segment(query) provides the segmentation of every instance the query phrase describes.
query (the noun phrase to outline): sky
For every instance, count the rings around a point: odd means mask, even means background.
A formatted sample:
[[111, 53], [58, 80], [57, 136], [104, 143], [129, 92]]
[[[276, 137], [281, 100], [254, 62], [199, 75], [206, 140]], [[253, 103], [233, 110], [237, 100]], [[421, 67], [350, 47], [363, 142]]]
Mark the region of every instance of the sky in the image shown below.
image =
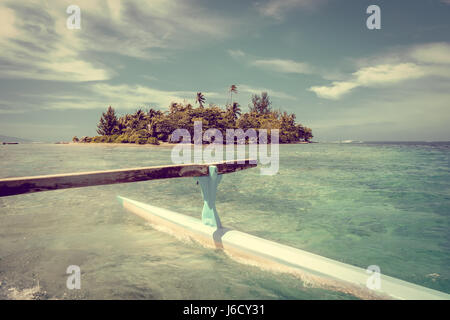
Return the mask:
[[[93, 136], [101, 114], [110, 104], [119, 115], [133, 112], [140, 107], [166, 110], [171, 102], [193, 102], [197, 91], [203, 92], [207, 102], [224, 106], [229, 98], [228, 89], [233, 84], [238, 86], [238, 94], [232, 96], [246, 112], [252, 95], [267, 90], [275, 108], [295, 113], [299, 122], [312, 129], [316, 141], [360, 140], [429, 141], [450, 140], [450, 0], [385, 1], [345, 0], [269, 0], [247, 1], [183, 0], [117, 1], [113, 0], [63, 1], [0, 0], [0, 134], [40, 141], [69, 141], [74, 136]], [[70, 4], [80, 7], [80, 29], [67, 29], [67, 8]], [[366, 23], [370, 15], [366, 11], [370, 5], [379, 5], [381, 29], [368, 29]]]

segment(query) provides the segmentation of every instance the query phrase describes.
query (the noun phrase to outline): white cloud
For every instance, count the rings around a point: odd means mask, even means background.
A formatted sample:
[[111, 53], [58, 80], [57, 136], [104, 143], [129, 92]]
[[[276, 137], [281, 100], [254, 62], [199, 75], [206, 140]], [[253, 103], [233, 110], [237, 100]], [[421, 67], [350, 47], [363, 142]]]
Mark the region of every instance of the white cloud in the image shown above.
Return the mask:
[[241, 50], [233, 50], [229, 49], [227, 52], [232, 58], [240, 60], [252, 66], [271, 71], [282, 73], [306, 74], [310, 74], [315, 72], [314, 68], [308, 64], [303, 62], [300, 62], [288, 59], [268, 58], [258, 58], [254, 56], [247, 54]]
[[[173, 91], [167, 91], [155, 89], [139, 85], [135, 86], [125, 85], [96, 84], [92, 89], [96, 92], [101, 92], [102, 97], [101, 101], [107, 104], [114, 104], [121, 108], [129, 109], [133, 109], [140, 105], [156, 104], [157, 105], [164, 108], [168, 106], [172, 102], [180, 102], [184, 99], [193, 99], [197, 92]], [[207, 96], [207, 92], [203, 94]]]
[[309, 10], [314, 8], [326, 1], [327, 0], [270, 0], [262, 4], [257, 2], [256, 6], [261, 15], [268, 16], [278, 19], [281, 19], [285, 13], [291, 10], [296, 8], [305, 9]]
[[251, 65], [272, 71], [283, 73], [288, 73], [307, 74], [312, 73], [312, 69], [307, 63], [292, 61], [294, 60], [272, 59], [260, 59], [251, 62]]
[[107, 80], [112, 78], [119, 67], [115, 65], [105, 65], [106, 60], [93, 57], [103, 53], [114, 53], [131, 57], [144, 59], [165, 58], [167, 55], [153, 49], [175, 49], [194, 45], [206, 39], [219, 39], [227, 37], [231, 34], [230, 29], [238, 26], [238, 24], [195, 5], [194, 1], [153, 0], [144, 4], [140, 1], [98, 0], [100, 1], [80, 0], [76, 3], [81, 9], [81, 30], [70, 30], [66, 28], [66, 20], [69, 16], [66, 12], [67, 6], [73, 4], [72, 1], [57, 1], [50, 4], [45, 0], [11, 1], [0, 3], [0, 20], [2, 24], [0, 31], [0, 76], [4, 78], [22, 78], [78, 82]]
[[[41, 95], [38, 97], [44, 100], [42, 104], [45, 109], [98, 109], [110, 105], [114, 106], [117, 110], [133, 110], [141, 106], [149, 107], [150, 106], [157, 106], [163, 109], [168, 107], [171, 102], [182, 102], [184, 101], [193, 103], [197, 92], [191, 91], [169, 91], [156, 89], [140, 85], [112, 85], [104, 83], [97, 83], [88, 87], [87, 91], [81, 92], [77, 95], [65, 95], [61, 94], [55, 95]], [[206, 98], [217, 97], [219, 94], [212, 92], [203, 92]]]
[[14, 27], [15, 22], [15, 18], [13, 10], [10, 9], [5, 7], [0, 7], [0, 20], [2, 23], [2, 28], [0, 28], [0, 38], [13, 38], [17, 35], [17, 31]]
[[76, 34], [79, 30], [69, 32], [65, 27], [65, 10], [60, 11], [62, 19], [52, 13], [53, 9], [49, 9], [42, 3], [36, 1], [21, 5], [13, 2], [7, 7], [8, 3], [0, 4], [0, 16], [10, 23], [5, 31], [0, 32], [0, 42], [1, 76], [6, 77], [67, 81], [92, 81], [108, 79], [115, 73], [100, 64], [91, 62], [80, 57], [80, 50], [84, 49]]
[[314, 86], [309, 89], [310, 91], [315, 92], [317, 96], [322, 98], [335, 100], [340, 98], [343, 95], [347, 93], [354, 88], [358, 86], [359, 85], [353, 82], [333, 82], [331, 86]]
[[295, 100], [297, 98], [284, 92], [272, 90], [265, 88], [257, 88], [242, 84], [241, 84], [239, 85], [238, 86], [238, 90], [241, 92], [246, 92], [252, 94], [261, 94], [261, 92], [267, 92], [270, 96], [283, 99]]
[[443, 43], [434, 43], [418, 46], [413, 48], [410, 53], [411, 57], [419, 62], [435, 64], [450, 64], [450, 44], [442, 42]]
[[387, 84], [399, 82], [405, 80], [418, 78], [423, 76], [427, 73], [425, 69], [415, 64], [411, 63], [403, 63], [399, 64], [391, 64], [379, 65], [371, 67], [366, 67], [359, 70], [353, 74], [356, 80], [356, 83], [362, 86], [371, 86]]
[[227, 51], [229, 55], [233, 58], [237, 59], [238, 58], [244, 57], [245, 55], [246, 54], [242, 51], [238, 49], [239, 50], [234, 50], [230, 49]]
[[398, 55], [402, 59], [396, 58], [397, 62], [392, 62], [392, 56], [385, 57], [390, 63], [380, 63], [373, 66], [367, 66], [361, 67], [346, 80], [333, 82], [327, 86], [313, 86], [308, 89], [315, 93], [318, 97], [337, 100], [357, 87], [376, 87], [387, 86], [411, 80], [434, 76], [450, 78], [450, 60], [447, 55], [450, 45], [443, 43], [436, 44], [428, 44], [414, 47], [406, 51], [406, 53], [399, 53]]

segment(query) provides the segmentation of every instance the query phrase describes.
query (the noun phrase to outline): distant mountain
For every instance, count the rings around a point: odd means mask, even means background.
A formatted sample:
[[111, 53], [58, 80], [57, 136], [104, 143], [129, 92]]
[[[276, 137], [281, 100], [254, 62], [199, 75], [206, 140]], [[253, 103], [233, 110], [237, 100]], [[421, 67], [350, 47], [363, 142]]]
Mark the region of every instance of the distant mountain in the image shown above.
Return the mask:
[[30, 143], [33, 141], [29, 140], [15, 137], [13, 137], [1, 135], [0, 136], [0, 142], [13, 142], [26, 143]]

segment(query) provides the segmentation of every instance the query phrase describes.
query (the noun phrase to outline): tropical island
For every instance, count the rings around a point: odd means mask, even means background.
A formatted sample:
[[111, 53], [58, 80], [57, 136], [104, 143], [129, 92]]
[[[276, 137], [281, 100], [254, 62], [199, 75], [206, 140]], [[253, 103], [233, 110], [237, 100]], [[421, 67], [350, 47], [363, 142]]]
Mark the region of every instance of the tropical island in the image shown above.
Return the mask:
[[195, 103], [197, 108], [189, 103], [171, 103], [167, 112], [150, 108], [147, 112], [140, 108], [132, 114], [128, 114], [118, 117], [110, 105], [106, 112], [102, 114], [97, 129], [98, 136], [92, 137], [73, 138], [73, 142], [90, 143], [126, 143], [158, 145], [162, 142], [170, 142], [171, 134], [177, 129], [187, 129], [192, 137], [194, 130], [194, 121], [201, 121], [203, 131], [213, 128], [218, 129], [225, 136], [226, 129], [241, 129], [245, 131], [249, 129], [266, 129], [269, 137], [271, 129], [279, 129], [279, 143], [308, 143], [313, 136], [311, 129], [296, 122], [296, 115], [273, 109], [271, 101], [266, 91], [260, 95], [254, 94], [249, 105], [249, 111], [243, 114], [239, 104], [232, 99], [233, 93], [237, 93], [236, 85], [230, 86], [230, 101], [224, 109], [214, 104], [204, 105], [206, 100], [201, 92], [197, 93]]

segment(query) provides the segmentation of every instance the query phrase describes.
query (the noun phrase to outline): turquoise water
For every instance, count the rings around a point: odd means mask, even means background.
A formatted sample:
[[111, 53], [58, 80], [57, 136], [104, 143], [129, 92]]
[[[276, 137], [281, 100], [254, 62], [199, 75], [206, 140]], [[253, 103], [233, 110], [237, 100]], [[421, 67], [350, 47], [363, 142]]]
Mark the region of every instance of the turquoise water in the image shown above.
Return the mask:
[[[370, 265], [378, 265], [382, 273], [445, 292], [450, 294], [450, 185], [449, 162], [450, 144], [373, 143], [369, 144], [317, 144], [280, 146], [280, 170], [276, 176], [262, 176], [257, 168], [225, 176], [218, 188], [217, 207], [222, 223], [226, 226], [364, 268]], [[123, 210], [115, 197], [119, 195], [200, 218], [202, 203], [199, 186], [190, 178], [186, 178], [54, 191], [0, 198], [0, 298], [10, 298], [13, 291], [19, 292], [39, 285], [41, 298], [122, 299], [353, 299], [348, 295], [304, 285], [301, 281], [288, 275], [275, 274], [233, 261], [220, 251], [209, 250], [192, 243], [186, 243], [151, 228], [146, 222]], [[82, 145], [0, 145], [0, 177], [20, 176], [170, 164], [170, 147]], [[77, 264], [81, 269], [81, 290], [66, 290], [66, 267]]]

